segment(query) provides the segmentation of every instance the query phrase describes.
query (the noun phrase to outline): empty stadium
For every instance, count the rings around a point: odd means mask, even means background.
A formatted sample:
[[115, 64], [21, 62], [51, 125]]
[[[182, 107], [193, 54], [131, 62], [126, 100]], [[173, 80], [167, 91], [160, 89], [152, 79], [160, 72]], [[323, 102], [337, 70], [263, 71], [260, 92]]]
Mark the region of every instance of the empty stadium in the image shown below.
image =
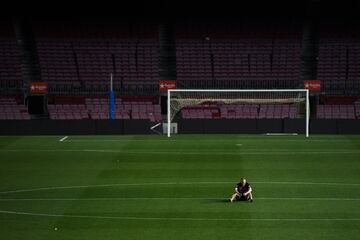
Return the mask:
[[[2, 239], [222, 239], [232, 238], [259, 239], [358, 239], [360, 226], [360, 69], [360, 22], [357, 15], [360, 5], [355, 1], [258, 1], [241, 3], [193, 1], [128, 1], [115, 5], [83, 3], [78, 6], [62, 3], [55, 10], [47, 4], [10, 6], [0, 18], [0, 234]], [[253, 198], [244, 201], [228, 202], [232, 194], [238, 194], [239, 178], [247, 178]]]

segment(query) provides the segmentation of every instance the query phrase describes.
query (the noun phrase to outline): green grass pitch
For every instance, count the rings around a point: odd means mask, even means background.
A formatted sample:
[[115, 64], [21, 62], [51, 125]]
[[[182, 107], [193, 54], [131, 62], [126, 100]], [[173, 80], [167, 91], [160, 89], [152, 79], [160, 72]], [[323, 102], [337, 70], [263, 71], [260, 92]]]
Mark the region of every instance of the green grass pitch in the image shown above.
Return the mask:
[[[87, 239], [129, 239], [133, 240], [156, 239], [265, 239], [270, 240], [289, 239], [359, 239], [360, 233], [360, 136], [311, 136], [308, 140], [303, 136], [221, 135], [182, 135], [171, 137], [150, 136], [70, 136], [60, 143], [61, 136], [0, 137], [0, 238], [5, 240], [18, 239]], [[230, 203], [226, 201], [233, 192], [234, 186], [241, 176], [245, 176], [253, 187], [254, 203]]]

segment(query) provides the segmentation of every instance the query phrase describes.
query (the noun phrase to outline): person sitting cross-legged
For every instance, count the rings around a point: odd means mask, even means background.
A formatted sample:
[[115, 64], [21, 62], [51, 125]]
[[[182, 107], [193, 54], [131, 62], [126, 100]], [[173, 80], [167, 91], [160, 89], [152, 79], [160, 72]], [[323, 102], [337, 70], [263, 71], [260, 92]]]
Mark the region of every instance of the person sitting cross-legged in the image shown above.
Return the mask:
[[240, 180], [240, 182], [236, 185], [235, 189], [235, 193], [233, 194], [229, 200], [231, 201], [229, 202], [234, 202], [235, 200], [242, 201], [246, 201], [253, 202], [252, 189], [250, 185], [246, 180], [246, 179], [242, 177]]

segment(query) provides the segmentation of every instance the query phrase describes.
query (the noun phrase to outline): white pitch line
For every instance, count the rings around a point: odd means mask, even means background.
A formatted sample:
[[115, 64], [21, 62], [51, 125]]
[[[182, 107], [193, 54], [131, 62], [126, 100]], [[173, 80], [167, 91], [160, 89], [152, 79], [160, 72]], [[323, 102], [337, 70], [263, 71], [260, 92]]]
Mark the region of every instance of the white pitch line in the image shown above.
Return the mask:
[[[299, 151], [286, 150], [274, 151], [258, 151], [260, 150], [249, 151], [249, 149], [241, 151], [236, 152], [214, 151], [198, 151], [194, 152], [188, 151], [134, 151], [120, 150], [98, 149], [0, 149], [0, 152], [82, 152], [107, 153], [140, 154], [157, 154], [180, 155], [232, 155], [230, 156], [239, 155], [267, 155], [271, 154], [282, 155], [307, 154], [305, 155], [314, 154], [360, 154], [360, 150], [348, 151], [309, 151], [305, 150]], [[65, 142], [71, 142], [69, 140]]]
[[165, 221], [289, 221], [293, 222], [312, 221], [360, 221], [360, 218], [352, 218], [346, 219], [348, 218], [195, 218], [173, 217], [132, 217], [118, 216], [114, 216], [78, 215], [57, 214], [37, 213], [24, 212], [10, 211], [0, 210], [1, 215], [2, 214], [22, 215], [29, 216], [48, 217], [65, 218], [75, 218], [98, 219], [121, 220], [130, 220]]
[[360, 198], [330, 198], [312, 197], [307, 198], [303, 197], [256, 197], [255, 200], [285, 200], [304, 201], [360, 201]]
[[294, 185], [325, 185], [342, 186], [360, 186], [360, 183], [345, 183], [337, 182], [339, 183], [323, 182], [290, 182], [286, 181], [282, 182], [278, 181], [267, 182], [261, 181], [252, 181], [252, 183], [257, 184], [277, 184]]
[[[114, 187], [119, 186], [117, 187], [124, 186], [136, 186], [155, 185], [167, 185], [182, 184], [186, 184], [184, 183], [169, 182], [167, 183], [128, 183], [110, 184], [92, 185], [88, 185], [68, 186], [48, 187], [37, 188], [27, 189], [12, 190], [10, 191], [0, 192], [0, 194], [17, 193], [25, 192], [44, 191], [48, 190], [67, 189], [74, 189], [85, 188], [89, 188], [94, 187], [92, 188], [105, 187]], [[189, 184], [191, 183], [186, 183]]]
[[[154, 183], [122, 183], [112, 184], [90, 185], [64, 186], [58, 186], [35, 188], [24, 189], [12, 190], [0, 192], [0, 194], [4, 194], [19, 193], [28, 192], [45, 191], [49, 190], [68, 189], [92, 188], [107, 187], [135, 186], [145, 186], [168, 185], [192, 185], [215, 184], [234, 184], [234, 181], [230, 182], [231, 181], [227, 182], [166, 182], [160, 183], [162, 182]], [[282, 182], [276, 181], [278, 182], [266, 181], [252, 181], [251, 184], [272, 184], [295, 185], [318, 185], [341, 186], [353, 186], [357, 187], [360, 186], [360, 183], [336, 183], [314, 182]]]
[[62, 142], [65, 141], [68, 137], [69, 136], [66, 136], [62, 138], [58, 141]]
[[296, 136], [299, 134], [297, 133], [267, 133], [264, 135], [271, 136]]
[[[219, 138], [218, 136], [224, 136], [222, 135], [208, 135], [214, 138], [201, 139], [202, 142], [228, 142], [230, 143], [234, 141], [244, 140], [245, 141], [258, 141], [260, 140], [265, 142], [280, 141], [291, 141], [308, 142], [319, 141], [323, 142], [334, 141], [340, 141], [349, 142], [353, 139], [354, 140], [360, 140], [360, 138], [349, 138], [345, 135], [312, 135], [311, 138], [304, 140], [306, 139], [299, 135], [298, 137], [280, 138], [268, 138], [264, 137], [264, 134], [245, 136], [247, 135], [240, 135], [234, 134], [228, 139]], [[166, 139], [162, 137], [150, 137], [141, 139], [131, 138], [124, 136], [118, 136], [111, 138], [108, 135], [106, 139], [105, 136], [99, 136], [79, 137], [72, 137], [70, 141], [97, 141], [95, 142], [104, 141], [115, 141], [119, 142], [134, 141], [157, 141], [161, 142], [178, 141], [188, 141], [188, 138], [183, 138], [176, 136], [170, 139]], [[55, 137], [38, 135], [39, 136], [26, 136], [26, 138], [53, 138]], [[5, 138], [9, 138], [9, 136], [0, 136], [0, 139]], [[200, 135], [191, 135], [195, 138]], [[236, 136], [236, 139], [232, 138]]]
[[198, 197], [200, 198], [192, 197], [181, 197], [177, 198], [173, 197], [174, 198], [168, 197], [125, 197], [121, 198], [79, 198], [81, 199], [73, 198], [15, 198], [9, 199], [11, 198], [5, 199], [0, 199], [0, 201], [6, 202], [7, 201], [11, 202], [12, 201], [118, 201], [139, 200], [217, 200], [226, 199], [224, 198], [204, 198]]
[[[112, 139], [90, 138], [70, 138], [72, 139], [67, 141], [72, 142], [95, 142], [93, 141], [100, 142], [102, 141], [107, 142], [154, 142], [152, 141], [161, 142], [175, 142], [184, 141], [188, 141], [188, 139], [178, 139], [180, 138], [172, 139], [150, 139], [152, 138], [144, 139], [134, 139], [116, 138]], [[285, 139], [285, 135], [284, 138], [269, 138], [260, 137], [256, 138], [248, 138], [244, 137], [237, 139], [237, 140], [252, 141], [258, 141], [271, 142], [276, 141], [274, 142], [283, 141], [300, 142], [304, 142], [305, 138], [294, 139], [294, 138]], [[348, 139], [336, 138], [324, 138], [320, 139], [306, 139], [306, 142], [321, 142], [338, 141], [342, 141], [346, 142], [350, 141]], [[201, 142], [228, 142], [230, 143], [236, 140], [232, 139], [202, 139]]]
[[[228, 200], [223, 197], [216, 197], [218, 198], [210, 197], [122, 197], [120, 198], [12, 198], [0, 199], [0, 201], [4, 202], [21, 201], [117, 201], [140, 200], [166, 200], [164, 201], [171, 200]], [[360, 198], [331, 198], [311, 197], [307, 198], [301, 197], [256, 197], [254, 201], [263, 200], [278, 200], [282, 201], [283, 200], [288, 201], [286, 200], [293, 201], [360, 201]]]

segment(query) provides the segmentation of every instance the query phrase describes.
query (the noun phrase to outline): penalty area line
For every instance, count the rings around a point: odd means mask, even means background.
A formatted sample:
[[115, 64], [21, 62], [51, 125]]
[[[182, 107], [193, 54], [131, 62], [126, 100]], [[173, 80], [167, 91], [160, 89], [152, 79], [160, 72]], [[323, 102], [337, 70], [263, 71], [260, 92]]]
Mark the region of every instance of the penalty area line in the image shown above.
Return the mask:
[[[68, 189], [92, 188], [116, 187], [147, 186], [158, 186], [164, 185], [162, 186], [173, 185], [189, 185], [224, 184], [233, 184], [233, 182], [221, 181], [223, 182], [165, 182], [143, 183], [117, 183], [111, 184], [89, 185], [65, 186], [53, 186], [37, 188], [22, 189], [12, 190], [0, 192], [0, 195], [6, 194], [26, 192], [47, 191], [51, 190]], [[270, 184], [293, 185], [318, 185], [341, 186], [353, 186], [357, 187], [360, 186], [360, 183], [338, 183], [332, 182], [334, 183], [328, 182], [285, 182], [263, 181], [253, 181], [252, 184]]]
[[360, 218], [348, 218], [350, 219], [342, 218], [203, 218], [169, 217], [142, 217], [120, 216], [110, 216], [88, 215], [72, 215], [60, 214], [38, 213], [24, 212], [12, 211], [0, 210], [0, 214], [24, 215], [27, 216], [47, 217], [64, 218], [75, 218], [98, 219], [121, 220], [127, 220], [162, 221], [289, 221], [293, 222], [310, 221], [360, 221]]
[[62, 138], [58, 141], [61, 142], [65, 141], [68, 137], [69, 136], [67, 136], [66, 136]]
[[[0, 202], [4, 202], [27, 201], [120, 201], [137, 200], [141, 201], [146, 200], [162, 201], [162, 200], [166, 201], [171, 200], [191, 200], [189, 201], [198, 200], [229, 200], [225, 197], [167, 197], [120, 197], [110, 198], [104, 197], [106, 198], [98, 198], [93, 198], [0, 198]], [[339, 198], [317, 197], [257, 197], [253, 200], [258, 201], [258, 200], [269, 201], [275, 201], [273, 200], [280, 201], [360, 201], [360, 198]]]

